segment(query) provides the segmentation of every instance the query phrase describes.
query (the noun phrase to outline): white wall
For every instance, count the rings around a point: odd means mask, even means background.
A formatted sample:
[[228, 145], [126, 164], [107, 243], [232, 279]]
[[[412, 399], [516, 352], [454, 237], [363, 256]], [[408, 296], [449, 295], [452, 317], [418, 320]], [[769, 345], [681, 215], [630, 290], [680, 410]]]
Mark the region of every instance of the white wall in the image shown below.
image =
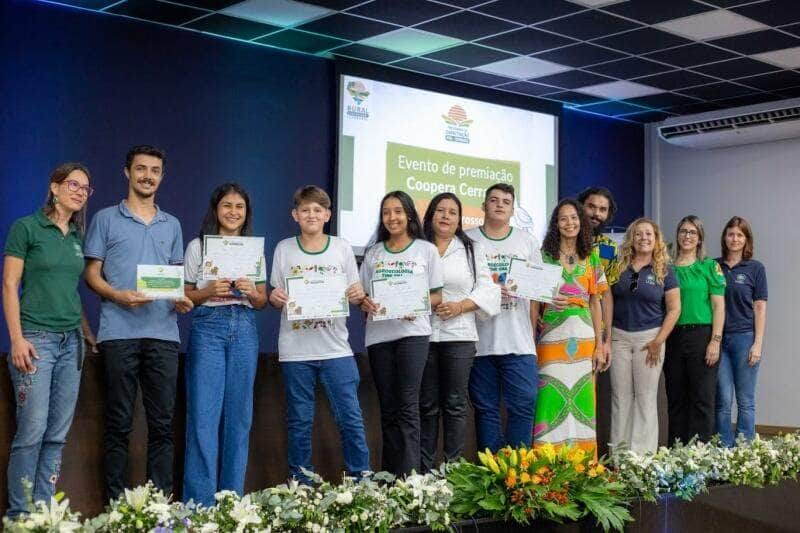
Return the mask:
[[756, 424], [800, 427], [800, 344], [797, 340], [800, 329], [798, 306], [800, 302], [800, 256], [800, 139], [789, 140], [712, 150], [688, 149], [672, 146], [659, 139], [656, 126], [648, 126], [646, 149], [647, 178], [645, 208], [661, 225], [668, 241], [674, 241], [677, 220], [688, 214], [699, 215], [705, 224], [707, 252], [715, 258], [720, 254], [720, 235], [725, 223], [733, 215], [744, 216], [753, 226], [756, 258], [765, 264], [769, 283], [769, 298], [764, 352], [757, 385]]

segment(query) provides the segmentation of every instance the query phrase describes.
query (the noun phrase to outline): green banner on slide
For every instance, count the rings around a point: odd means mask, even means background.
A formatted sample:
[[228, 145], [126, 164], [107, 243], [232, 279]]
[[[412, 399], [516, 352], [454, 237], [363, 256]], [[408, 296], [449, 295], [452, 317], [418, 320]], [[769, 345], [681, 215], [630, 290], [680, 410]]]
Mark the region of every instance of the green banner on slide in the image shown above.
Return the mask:
[[397, 143], [388, 142], [386, 158], [386, 191], [401, 190], [408, 193], [412, 198], [428, 200], [443, 192], [451, 192], [457, 195], [466, 206], [479, 207], [484, 199], [485, 190], [496, 183], [506, 183], [514, 186], [519, 198], [520, 190], [520, 162], [473, 157]]

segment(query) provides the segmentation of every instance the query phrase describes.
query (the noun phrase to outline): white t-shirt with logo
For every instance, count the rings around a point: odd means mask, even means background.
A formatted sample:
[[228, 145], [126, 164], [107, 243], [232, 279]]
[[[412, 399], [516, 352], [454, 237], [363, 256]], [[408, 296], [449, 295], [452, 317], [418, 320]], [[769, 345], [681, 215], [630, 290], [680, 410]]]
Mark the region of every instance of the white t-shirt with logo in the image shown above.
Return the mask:
[[[477, 356], [515, 354], [535, 354], [534, 334], [530, 318], [530, 300], [511, 297], [502, 297], [500, 314], [485, 320], [477, 321], [479, 339], [477, 345]], [[507, 236], [501, 239], [494, 239], [487, 237], [481, 228], [472, 228], [465, 233], [481, 244], [493, 279], [497, 283], [504, 285], [512, 257], [538, 263], [542, 262], [539, 244], [533, 234], [512, 227]]]
[[[194, 284], [198, 290], [203, 289], [216, 280], [202, 280], [202, 242], [200, 238], [195, 238], [187, 246], [184, 257], [184, 279], [186, 283]], [[247, 296], [238, 296], [223, 297], [213, 296], [206, 300], [202, 305], [211, 307], [227, 305], [242, 305], [253, 308]], [[262, 265], [264, 266], [256, 283], [256, 285], [266, 283], [266, 262], [262, 255]]]
[[[312, 276], [345, 275], [348, 286], [359, 281], [356, 261], [349, 241], [333, 236], [328, 236], [328, 245], [321, 252], [307, 252], [301, 246], [298, 237], [287, 238], [279, 242], [275, 249], [270, 280], [272, 287], [286, 289], [285, 278], [292, 276]], [[288, 321], [285, 306], [281, 313], [278, 348], [280, 362], [321, 360], [349, 356], [353, 353], [348, 341], [347, 319], [343, 317], [332, 319], [315, 319]]]
[[[392, 252], [387, 249], [384, 242], [379, 242], [368, 249], [361, 266], [360, 275], [362, 284], [366, 292], [370, 294], [373, 279], [396, 278], [417, 275], [427, 275], [430, 290], [442, 289], [443, 283], [442, 263], [436, 247], [428, 241], [415, 239], [402, 251]], [[367, 320], [365, 335], [365, 345], [370, 346], [379, 343], [392, 341], [411, 336], [431, 336], [431, 326], [429, 317], [418, 317], [413, 320], [399, 319], [392, 319], [380, 321]]]

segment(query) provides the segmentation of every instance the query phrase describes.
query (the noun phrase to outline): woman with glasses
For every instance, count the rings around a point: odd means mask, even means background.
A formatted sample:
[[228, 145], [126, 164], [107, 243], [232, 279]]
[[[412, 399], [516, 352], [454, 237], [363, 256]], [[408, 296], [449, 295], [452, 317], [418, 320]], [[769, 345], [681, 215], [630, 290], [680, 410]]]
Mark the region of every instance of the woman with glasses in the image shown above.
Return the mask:
[[51, 173], [46, 201], [43, 208], [14, 222], [6, 239], [3, 278], [3, 309], [11, 343], [8, 363], [16, 405], [16, 432], [11, 446], [8, 469], [8, 517], [12, 519], [29, 510], [23, 479], [32, 484], [32, 500], [49, 502], [59, 477], [62, 450], [71, 424], [78, 395], [85, 338], [94, 347], [94, 339], [84, 318], [77, 286], [84, 269], [83, 240], [87, 199], [92, 193], [89, 171], [79, 163], [64, 163]]
[[668, 407], [668, 432], [670, 445], [677, 439], [685, 443], [695, 436], [702, 441], [708, 441], [714, 432], [715, 422], [715, 400], [718, 364], [725, 312], [725, 278], [718, 263], [705, 255], [703, 223], [698, 216], [690, 215], [679, 221], [673, 255], [676, 276], [680, 287], [681, 310], [676, 326], [667, 340], [664, 368]]
[[611, 383], [612, 387], [611, 446], [623, 446], [640, 453], [657, 450], [658, 444], [657, 390], [663, 362], [664, 344], [680, 314], [680, 291], [659, 226], [649, 218], [639, 218], [628, 227], [619, 254], [619, 278], [612, 288], [614, 306], [613, 311]]

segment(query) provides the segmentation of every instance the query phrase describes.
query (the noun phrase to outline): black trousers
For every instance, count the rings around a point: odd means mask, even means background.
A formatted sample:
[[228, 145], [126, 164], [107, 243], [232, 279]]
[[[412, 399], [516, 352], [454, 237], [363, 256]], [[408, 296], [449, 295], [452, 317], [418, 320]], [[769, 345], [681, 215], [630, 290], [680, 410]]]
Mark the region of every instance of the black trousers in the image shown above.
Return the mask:
[[430, 342], [428, 357], [423, 376], [420, 397], [421, 438], [420, 449], [421, 461], [420, 472], [428, 472], [434, 468], [439, 438], [439, 422], [441, 417], [443, 429], [443, 449], [445, 461], [455, 460], [463, 454], [467, 422], [467, 400], [469, 376], [476, 351], [475, 342], [464, 341]]
[[420, 463], [420, 412], [419, 403], [422, 378], [428, 356], [429, 336], [411, 336], [393, 341], [375, 344], [367, 347], [371, 369], [379, 400], [381, 415], [382, 443], [382, 469], [398, 476], [409, 474], [413, 470], [418, 470]]
[[668, 402], [668, 433], [670, 446], [677, 438], [685, 443], [696, 435], [700, 441], [708, 441], [714, 433], [715, 425], [715, 402], [719, 362], [710, 367], [705, 364], [705, 354], [707, 346], [711, 339], [711, 325], [689, 325], [676, 327], [666, 341], [664, 369], [666, 390]]
[[105, 456], [104, 461], [107, 498], [111, 499], [118, 498], [127, 486], [128, 446], [129, 435], [131, 431], [138, 387], [141, 386], [148, 431], [146, 476], [166, 494], [172, 494], [174, 441], [173, 436], [173, 417], [176, 393], [179, 343], [153, 339], [127, 339], [101, 342], [100, 348], [105, 360], [105, 374], [107, 390], [104, 439]]

